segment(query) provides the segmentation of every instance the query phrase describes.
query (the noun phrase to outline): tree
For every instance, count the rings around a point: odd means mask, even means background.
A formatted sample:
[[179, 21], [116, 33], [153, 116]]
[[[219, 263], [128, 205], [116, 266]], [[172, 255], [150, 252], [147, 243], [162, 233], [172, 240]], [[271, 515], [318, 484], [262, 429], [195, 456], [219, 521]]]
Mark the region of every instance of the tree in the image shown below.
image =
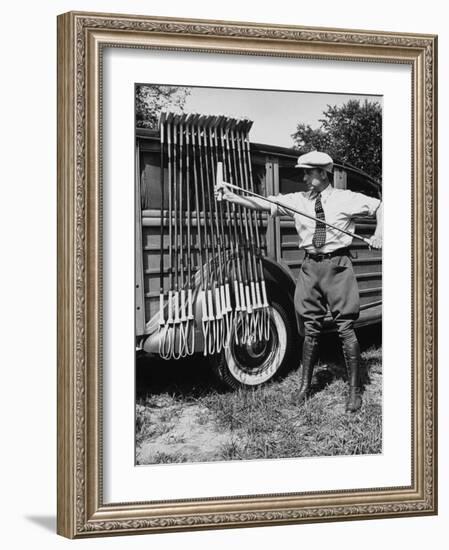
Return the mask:
[[321, 150], [326, 152], [338, 161], [348, 163], [363, 170], [376, 179], [381, 180], [382, 176], [382, 112], [380, 103], [366, 100], [362, 103], [358, 100], [351, 100], [340, 106], [327, 105], [327, 109], [323, 113], [324, 118], [319, 120], [321, 124], [318, 129], [301, 123], [297, 125], [297, 130], [292, 136], [296, 147], [303, 153], [313, 150]]
[[302, 123], [298, 123], [296, 133], [292, 135], [295, 141], [295, 145], [302, 153], [306, 153], [315, 150], [328, 151], [331, 144], [330, 136], [321, 128], [313, 129], [310, 125], [306, 125]]
[[172, 111], [182, 111], [187, 97], [190, 93], [190, 89], [176, 86], [154, 85], [138, 85], [136, 88], [136, 126], [142, 128], [157, 129], [160, 112], [164, 109], [168, 109]]

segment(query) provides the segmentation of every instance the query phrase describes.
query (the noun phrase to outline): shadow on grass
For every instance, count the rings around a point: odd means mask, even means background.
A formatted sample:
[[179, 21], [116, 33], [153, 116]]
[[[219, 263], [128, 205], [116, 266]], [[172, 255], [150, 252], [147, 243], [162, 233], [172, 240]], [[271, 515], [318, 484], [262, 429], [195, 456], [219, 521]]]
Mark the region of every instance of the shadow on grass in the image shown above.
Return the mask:
[[222, 392], [223, 390], [217, 381], [206, 359], [199, 355], [182, 359], [168, 361], [142, 354], [136, 358], [136, 399], [145, 398], [149, 393], [156, 395], [168, 393], [173, 396], [196, 399], [210, 392]]
[[[319, 362], [315, 370], [312, 388], [312, 393], [320, 391], [337, 379], [347, 380], [347, 371], [342, 351], [341, 344], [337, 334], [328, 334], [322, 336], [320, 341]], [[382, 324], [373, 326], [363, 327], [357, 330], [357, 335], [362, 356], [362, 360], [360, 366], [360, 377], [363, 388], [370, 384], [370, 378], [369, 374], [372, 366], [379, 363], [378, 353], [371, 357], [367, 350], [381, 348], [382, 344]]]
[[[184, 359], [167, 361], [141, 353], [136, 359], [136, 396], [137, 400], [144, 398], [149, 394], [156, 395], [167, 393], [171, 395], [186, 398], [197, 399], [210, 393], [226, 393], [225, 389], [218, 383], [206, 358], [199, 354]], [[316, 369], [312, 391], [319, 391], [337, 379], [347, 379], [346, 369], [341, 349], [341, 344], [336, 334], [323, 335], [320, 342], [319, 363]], [[380, 325], [359, 329], [357, 333], [362, 353], [374, 346], [380, 347], [382, 343], [382, 329]], [[362, 360], [362, 380], [364, 385], [369, 383], [370, 358]], [[371, 360], [378, 362], [378, 358]], [[299, 348], [298, 355], [302, 352]]]

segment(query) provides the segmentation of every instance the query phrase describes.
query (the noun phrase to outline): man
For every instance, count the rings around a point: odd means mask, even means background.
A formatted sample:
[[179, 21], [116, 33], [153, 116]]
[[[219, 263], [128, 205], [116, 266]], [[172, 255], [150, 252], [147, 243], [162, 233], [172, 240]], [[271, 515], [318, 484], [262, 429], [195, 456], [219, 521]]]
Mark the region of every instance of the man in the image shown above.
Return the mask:
[[323, 325], [324, 318], [329, 308], [337, 327], [348, 372], [350, 388], [346, 404], [346, 411], [355, 412], [362, 406], [362, 391], [359, 373], [360, 350], [354, 329], [354, 322], [358, 317], [360, 308], [358, 287], [349, 253], [352, 237], [325, 225], [322, 220], [349, 232], [354, 232], [354, 217], [362, 215], [376, 215], [377, 222], [375, 232], [369, 241], [372, 248], [382, 248], [382, 202], [378, 199], [350, 191], [334, 188], [329, 178], [333, 171], [333, 159], [324, 152], [313, 151], [299, 157], [296, 167], [304, 169], [304, 179], [309, 191], [292, 193], [269, 198], [315, 217], [318, 221], [310, 219], [268, 202], [261, 198], [243, 197], [232, 192], [223, 184], [217, 185], [216, 190], [224, 199], [251, 209], [267, 211], [273, 216], [286, 215], [293, 216], [299, 239], [299, 248], [305, 250], [305, 256], [298, 279], [295, 294], [295, 307], [303, 322], [304, 330], [304, 339], [302, 357], [302, 379], [298, 399], [300, 403], [309, 397], [314, 366], [318, 356], [318, 341]]

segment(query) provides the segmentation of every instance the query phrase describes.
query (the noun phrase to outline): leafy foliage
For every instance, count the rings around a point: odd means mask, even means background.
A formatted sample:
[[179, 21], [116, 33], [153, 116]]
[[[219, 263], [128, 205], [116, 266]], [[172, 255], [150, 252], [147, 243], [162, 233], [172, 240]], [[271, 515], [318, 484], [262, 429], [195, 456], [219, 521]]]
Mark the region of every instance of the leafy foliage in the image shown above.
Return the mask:
[[176, 86], [154, 85], [138, 85], [136, 88], [136, 126], [142, 128], [157, 129], [160, 112], [164, 109], [169, 109], [172, 111], [182, 111], [187, 97], [190, 93], [190, 89]]
[[323, 113], [323, 118], [318, 121], [322, 124], [317, 129], [302, 123], [298, 124], [296, 132], [292, 135], [295, 145], [303, 154], [313, 150], [320, 150], [326, 152], [339, 161], [351, 164], [363, 170], [376, 179], [381, 180], [382, 174], [382, 113], [381, 106], [378, 102], [368, 101], [351, 100], [340, 106], [327, 105], [327, 109]]

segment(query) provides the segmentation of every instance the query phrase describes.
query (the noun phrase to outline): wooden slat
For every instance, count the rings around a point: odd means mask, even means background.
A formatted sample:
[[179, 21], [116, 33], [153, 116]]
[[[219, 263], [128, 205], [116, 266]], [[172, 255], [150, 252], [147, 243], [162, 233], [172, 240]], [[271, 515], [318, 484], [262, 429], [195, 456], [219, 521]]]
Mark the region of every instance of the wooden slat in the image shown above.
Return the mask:
[[136, 164], [135, 183], [136, 187], [135, 194], [135, 243], [136, 247], [135, 264], [135, 309], [136, 335], [143, 335], [145, 327], [145, 315], [144, 292], [143, 267], [142, 234], [142, 226], [140, 202], [141, 193], [140, 192], [140, 159], [139, 144], [137, 144], [136, 151]]
[[382, 287], [374, 287], [376, 288], [367, 289], [363, 289], [359, 290], [360, 296], [365, 296], [369, 295], [376, 294], [382, 295]]

